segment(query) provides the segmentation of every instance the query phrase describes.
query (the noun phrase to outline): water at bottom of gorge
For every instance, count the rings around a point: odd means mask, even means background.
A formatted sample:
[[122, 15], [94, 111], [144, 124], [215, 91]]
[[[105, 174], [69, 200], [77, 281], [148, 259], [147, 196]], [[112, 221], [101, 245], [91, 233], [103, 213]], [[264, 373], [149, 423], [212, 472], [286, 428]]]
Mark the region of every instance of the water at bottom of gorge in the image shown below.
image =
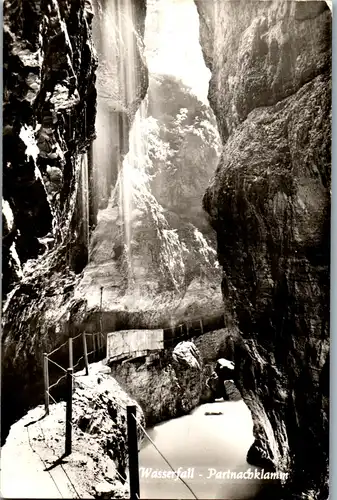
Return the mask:
[[[198, 499], [222, 499], [235, 500], [260, 498], [267, 489], [273, 488], [276, 483], [275, 479], [261, 478], [268, 471], [249, 465], [246, 461], [247, 452], [254, 440], [251, 413], [242, 400], [235, 402], [217, 402], [204, 404], [194, 410], [188, 415], [161, 423], [148, 430], [149, 435], [159, 449], [180, 476], [191, 488]], [[148, 439], [144, 438], [139, 455], [140, 475], [140, 499], [188, 499], [195, 498], [186, 486], [174, 474]]]

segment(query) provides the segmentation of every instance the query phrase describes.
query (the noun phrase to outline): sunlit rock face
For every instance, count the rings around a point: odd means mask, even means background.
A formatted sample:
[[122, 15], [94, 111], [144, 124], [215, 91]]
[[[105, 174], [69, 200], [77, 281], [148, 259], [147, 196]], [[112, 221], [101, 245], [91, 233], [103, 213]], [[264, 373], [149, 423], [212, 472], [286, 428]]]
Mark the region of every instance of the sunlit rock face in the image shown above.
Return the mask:
[[2, 280], [7, 288], [13, 283], [18, 282], [22, 274], [21, 263], [18, 257], [15, 246], [16, 230], [14, 223], [14, 218], [13, 213], [8, 202], [3, 199], [2, 202], [2, 233], [3, 237], [2, 244]]
[[104, 286], [102, 304], [107, 319], [106, 326], [108, 330], [117, 326], [148, 327], [162, 327], [175, 324], [179, 322], [222, 313], [223, 308], [220, 287], [220, 275], [215, 248], [215, 233], [209, 226], [202, 208], [202, 196], [218, 160], [219, 141], [214, 118], [210, 109], [199, 101], [183, 83], [170, 76], [155, 75], [150, 78], [149, 94], [136, 115], [130, 137], [130, 150], [124, 161], [107, 208], [99, 212], [97, 226], [92, 236], [89, 263], [76, 293], [78, 297], [86, 297], [90, 309], [99, 307], [100, 300], [100, 288]]
[[249, 459], [271, 462], [275, 467], [291, 472], [286, 486], [289, 496], [297, 494], [305, 498], [327, 498], [328, 436], [329, 280], [331, 93], [331, 13], [325, 2], [237, 2], [196, 0], [201, 25], [200, 32], [205, 61], [212, 72], [209, 90], [209, 98], [218, 122], [224, 148], [217, 170], [204, 198], [204, 204], [217, 235], [219, 261], [223, 269], [222, 287], [225, 309], [230, 312], [241, 334], [241, 340], [237, 340], [234, 357], [237, 383], [254, 419], [256, 442], [249, 454]]

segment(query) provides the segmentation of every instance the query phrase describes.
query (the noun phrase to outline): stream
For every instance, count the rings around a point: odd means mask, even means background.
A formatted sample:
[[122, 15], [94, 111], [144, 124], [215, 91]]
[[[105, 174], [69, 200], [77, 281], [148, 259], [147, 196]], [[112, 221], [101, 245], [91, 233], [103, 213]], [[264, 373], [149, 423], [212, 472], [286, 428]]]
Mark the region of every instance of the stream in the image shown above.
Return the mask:
[[[161, 452], [191, 488], [198, 499], [253, 499], [264, 490], [264, 486], [272, 481], [258, 479], [254, 477], [243, 479], [230, 477], [231, 473], [252, 471], [253, 475], [261, 469], [249, 465], [246, 461], [246, 454], [254, 440], [251, 414], [244, 402], [242, 400], [235, 402], [219, 402], [203, 404], [185, 416], [167, 421], [147, 430], [151, 438]], [[145, 499], [188, 499], [195, 498], [185, 485], [176, 477], [155, 448], [145, 437], [142, 443], [139, 457], [140, 475], [140, 498]], [[213, 415], [206, 415], [207, 412], [217, 413]]]

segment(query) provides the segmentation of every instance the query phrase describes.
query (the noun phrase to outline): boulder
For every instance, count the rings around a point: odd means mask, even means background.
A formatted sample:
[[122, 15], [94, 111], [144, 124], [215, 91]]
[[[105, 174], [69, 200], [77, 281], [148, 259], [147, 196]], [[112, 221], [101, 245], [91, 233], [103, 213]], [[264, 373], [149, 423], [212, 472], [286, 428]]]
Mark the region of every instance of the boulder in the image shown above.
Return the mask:
[[172, 355], [173, 361], [178, 370], [182, 366], [186, 366], [189, 368], [194, 369], [201, 370], [201, 363], [200, 356], [196, 347], [193, 342], [180, 342], [174, 349]]
[[216, 364], [215, 371], [219, 377], [222, 381], [228, 380], [232, 380], [234, 377], [234, 363], [223, 358], [221, 358], [217, 360]]
[[181, 342], [173, 349], [159, 350], [156, 356], [152, 355], [147, 356], [146, 360], [142, 359], [111, 365], [113, 375], [120, 384], [127, 389], [128, 393], [137, 400], [143, 409], [148, 426], [149, 425], [186, 414], [199, 405], [206, 390], [206, 376], [204, 372], [202, 359], [198, 350], [192, 342]]

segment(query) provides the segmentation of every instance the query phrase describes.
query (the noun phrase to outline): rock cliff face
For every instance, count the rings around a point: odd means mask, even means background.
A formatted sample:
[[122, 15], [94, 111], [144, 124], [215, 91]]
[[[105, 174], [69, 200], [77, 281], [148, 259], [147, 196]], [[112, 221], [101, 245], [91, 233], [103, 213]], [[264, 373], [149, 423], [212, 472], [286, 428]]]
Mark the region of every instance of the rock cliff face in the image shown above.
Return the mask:
[[257, 452], [276, 467], [290, 472], [286, 489], [304, 498], [327, 498], [328, 443], [328, 377], [324, 375], [328, 368], [329, 332], [329, 278], [331, 90], [331, 13], [324, 2], [243, 2], [195, 0], [200, 18], [200, 36], [205, 60], [212, 73], [209, 90], [209, 98], [218, 122], [223, 144], [222, 155], [213, 180], [204, 197], [204, 206], [217, 233], [219, 261], [223, 269], [222, 291], [226, 310], [239, 331], [234, 356], [237, 382], [244, 399], [252, 413], [257, 441], [249, 454], [250, 460]]
[[135, 114], [147, 91], [148, 85], [148, 73], [144, 55], [144, 36], [146, 12], [146, 0], [93, 0], [94, 17], [93, 22], [93, 37], [98, 56], [97, 81], [97, 118], [96, 122], [97, 140], [94, 145], [93, 152], [95, 195], [96, 208], [106, 208], [111, 193], [111, 189], [115, 184], [122, 161], [129, 149], [129, 134]]
[[4, 228], [5, 247], [3, 292], [6, 296], [19, 274], [9, 273], [8, 268], [20, 268], [30, 259], [35, 259], [56, 245], [67, 245], [68, 263], [75, 272], [81, 271], [87, 260], [86, 225], [92, 223], [94, 215], [91, 205], [92, 192], [88, 193], [88, 213], [86, 218], [80, 203], [83, 192], [85, 179], [92, 176], [91, 163], [88, 159], [89, 145], [93, 139], [96, 108], [95, 72], [97, 63], [91, 40], [92, 11], [89, 2], [60, 0], [59, 2], [18, 1], [5, 1], [4, 6], [4, 107], [3, 115], [4, 133], [4, 149], [3, 196], [12, 212], [13, 226]]
[[3, 218], [4, 224], [3, 299], [9, 293], [3, 311], [2, 387], [3, 427], [10, 414], [22, 411], [22, 394], [35, 405], [34, 394], [41, 394], [32, 389], [40, 378], [41, 351], [53, 344], [59, 344], [59, 321], [69, 305], [76, 276], [87, 262], [89, 230], [94, 225], [95, 211], [92, 203], [90, 145], [95, 135], [96, 95], [95, 83], [97, 62], [91, 35], [92, 10], [89, 2], [83, 0], [69, 1], [65, 0], [40, 2], [28, 0], [24, 2], [6, 1], [4, 7], [4, 128]]

